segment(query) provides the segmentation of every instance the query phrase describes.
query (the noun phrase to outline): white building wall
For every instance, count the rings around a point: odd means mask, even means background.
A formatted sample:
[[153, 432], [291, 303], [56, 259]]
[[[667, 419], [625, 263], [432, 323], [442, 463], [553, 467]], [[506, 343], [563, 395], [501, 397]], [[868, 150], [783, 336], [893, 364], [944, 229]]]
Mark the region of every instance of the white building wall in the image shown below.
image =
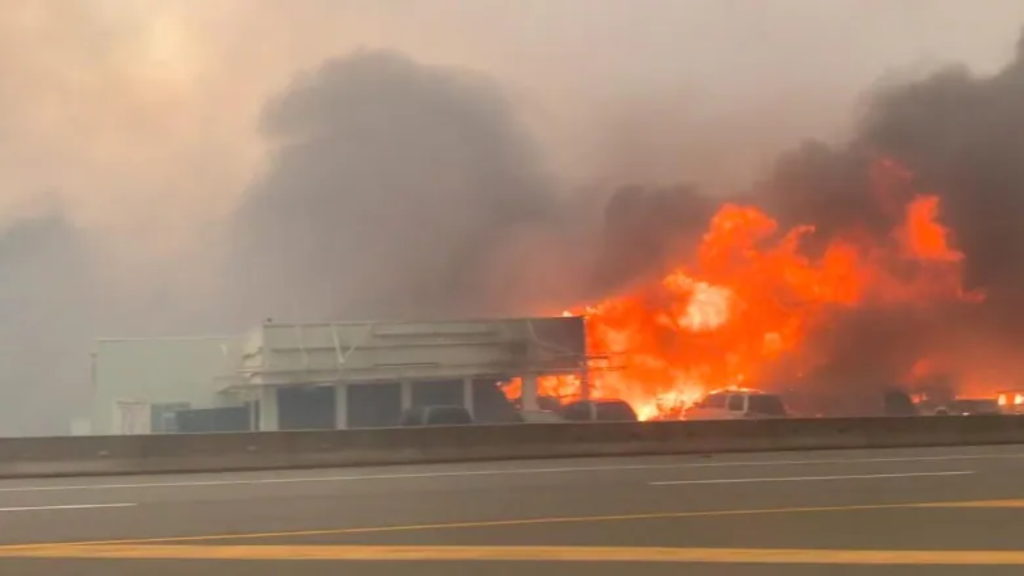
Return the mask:
[[278, 387], [320, 385], [335, 387], [335, 427], [347, 426], [347, 384], [401, 383], [401, 409], [412, 406], [412, 382], [463, 380], [465, 402], [472, 407], [472, 379], [536, 375], [581, 370], [584, 359], [582, 319], [524, 319], [446, 322], [362, 322], [302, 324], [266, 324], [244, 335], [233, 337], [99, 340], [95, 356], [92, 434], [147, 433], [157, 429], [162, 415], [151, 408], [161, 405], [167, 414], [181, 408], [209, 408], [242, 405], [245, 400], [260, 400], [259, 421], [263, 431], [279, 428]]
[[453, 322], [384, 322], [305, 324], [267, 324], [247, 339], [241, 368], [248, 376], [247, 384], [257, 386], [344, 381], [357, 382], [452, 379], [488, 374], [519, 374], [525, 371], [548, 373], [580, 370], [583, 357], [582, 324], [578, 325], [581, 338], [578, 342], [548, 341], [537, 335], [542, 328], [555, 324], [571, 326], [579, 319], [565, 318], [527, 318]]

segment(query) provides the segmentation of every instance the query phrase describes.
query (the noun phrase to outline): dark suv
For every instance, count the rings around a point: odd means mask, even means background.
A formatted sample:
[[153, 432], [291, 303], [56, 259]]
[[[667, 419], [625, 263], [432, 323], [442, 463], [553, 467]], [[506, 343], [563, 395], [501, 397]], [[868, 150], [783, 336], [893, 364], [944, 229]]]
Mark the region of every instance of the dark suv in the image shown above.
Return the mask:
[[963, 416], [986, 415], [996, 415], [1001, 413], [1000, 407], [996, 399], [956, 399], [946, 405], [937, 409], [935, 415], [959, 415]]
[[589, 400], [573, 402], [563, 407], [561, 411], [562, 417], [567, 421], [638, 421], [637, 415], [630, 405], [624, 401], [615, 399], [607, 399], [603, 400]]

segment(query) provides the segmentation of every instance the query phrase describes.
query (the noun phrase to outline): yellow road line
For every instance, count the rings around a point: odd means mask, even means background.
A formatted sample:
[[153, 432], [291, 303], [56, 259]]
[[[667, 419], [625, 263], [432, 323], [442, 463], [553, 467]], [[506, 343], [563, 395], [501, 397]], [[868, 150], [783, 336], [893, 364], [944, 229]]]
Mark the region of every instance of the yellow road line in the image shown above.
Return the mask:
[[59, 546], [137, 544], [256, 539], [334, 535], [383, 533], [428, 530], [478, 528], [533, 525], [686, 518], [734, 516], [769, 514], [851, 511], [858, 510], [896, 509], [919, 506], [919, 504], [882, 504], [822, 507], [795, 507], [727, 510], [667, 512], [567, 517], [548, 517], [484, 521], [458, 522], [308, 530], [248, 533], [220, 534], [155, 538], [38, 543], [0, 546], [0, 550]]
[[983, 565], [1024, 566], [1024, 551], [993, 550], [871, 550], [780, 549], [547, 546], [386, 546], [246, 545], [227, 546], [211, 545], [92, 545], [88, 546], [54, 546], [46, 548], [2, 550], [0, 557], [83, 559], [170, 559], [193, 560], [325, 560], [348, 561], [483, 561], [648, 562], [758, 564], [900, 565]]
[[1010, 499], [1008, 500], [967, 501], [963, 502], [946, 502], [921, 504], [917, 507], [934, 508], [1024, 508], [1024, 499]]
[[651, 513], [565, 517], [547, 517], [500, 520], [418, 524], [268, 532], [215, 534], [170, 537], [19, 544], [0, 546], [0, 551], [68, 546], [142, 544], [236, 540], [383, 533], [411, 531], [477, 528], [554, 524], [717, 517], [801, 513], [818, 513], [892, 509], [976, 507], [980, 508], [1024, 506], [1024, 500], [995, 500], [991, 501], [937, 502], [838, 506], [763, 508], [726, 510], [657, 512]]

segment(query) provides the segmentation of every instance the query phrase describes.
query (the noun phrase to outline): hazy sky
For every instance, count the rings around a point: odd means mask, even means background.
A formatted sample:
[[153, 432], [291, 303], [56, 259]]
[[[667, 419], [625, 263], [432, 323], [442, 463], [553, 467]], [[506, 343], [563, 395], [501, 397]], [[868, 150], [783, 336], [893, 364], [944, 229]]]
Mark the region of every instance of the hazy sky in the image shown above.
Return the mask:
[[[459, 295], [447, 282], [453, 258], [514, 263], [544, 254], [550, 269], [572, 274], [574, 259], [545, 245], [544, 221], [520, 206], [522, 228], [504, 230], [469, 207], [495, 218], [527, 175], [531, 192], [583, 207], [578, 195], [594, 194], [593, 211], [599, 214], [608, 192], [624, 184], [663, 185], [692, 182], [711, 192], [745, 187], [770, 167], [780, 152], [812, 137], [836, 143], [852, 132], [873, 86], [922, 76], [947, 63], [964, 63], [977, 74], [993, 73], [1011, 60], [1024, 17], [1022, 0], [202, 0], [4, 0], [0, 24], [0, 363], [6, 376], [0, 389], [0, 434], [57, 433], [89, 398], [88, 352], [95, 337], [240, 330], [227, 312], [250, 286], [225, 290], [225, 275], [246, 280], [250, 262], [225, 263], [236, 221], [251, 213], [261, 191], [271, 197], [249, 222], [250, 231], [290, 208], [292, 196], [305, 198], [319, 228], [312, 230], [300, 220], [280, 229], [287, 239], [305, 234], [316, 246], [301, 296], [314, 314], [330, 314], [345, 297], [353, 308], [383, 285], [406, 288], [405, 273], [426, 284], [407, 303], [412, 310]], [[431, 139], [449, 129], [422, 102], [462, 109], [453, 116], [472, 138], [436, 143]], [[391, 127], [389, 101], [414, 112], [415, 121]], [[335, 274], [320, 274], [320, 255], [335, 264]], [[368, 243], [394, 257], [379, 258], [359, 243]], [[419, 161], [394, 166], [396, 151]], [[428, 204], [442, 197], [464, 212]], [[250, 326], [265, 311], [262, 307], [240, 321]], [[487, 224], [466, 236], [463, 221]], [[489, 280], [520, 292], [507, 276]], [[368, 133], [381, 149], [359, 146]], [[339, 150], [356, 150], [341, 162], [334, 162]], [[276, 295], [295, 292], [287, 281]], [[558, 287], [535, 282], [539, 293]]]
[[60, 205], [76, 223], [133, 238], [132, 247], [177, 251], [195, 236], [195, 227], [231, 212], [247, 184], [263, 170], [264, 144], [258, 132], [258, 115], [268, 98], [326, 59], [363, 47], [396, 49], [426, 64], [453, 65], [487, 73], [502, 84], [543, 147], [548, 169], [566, 188], [633, 181], [693, 180], [713, 186], [740, 186], [772, 161], [778, 151], [805, 137], [839, 139], [857, 114], [859, 98], [881, 77], [919, 73], [949, 61], [962, 61], [981, 72], [994, 70], [1008, 60], [1024, 19], [1024, 4], [1018, 0], [930, 0], [674, 0], [260, 0], [8, 0], [0, 26], [0, 176], [5, 192], [0, 199], [0, 220]]

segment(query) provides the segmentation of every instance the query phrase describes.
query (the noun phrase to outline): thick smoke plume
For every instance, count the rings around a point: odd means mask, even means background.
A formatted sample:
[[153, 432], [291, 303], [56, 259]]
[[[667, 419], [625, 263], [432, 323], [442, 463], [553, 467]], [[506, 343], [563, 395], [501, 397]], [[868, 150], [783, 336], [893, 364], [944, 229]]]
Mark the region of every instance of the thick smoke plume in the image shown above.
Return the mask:
[[699, 193], [694, 186], [682, 186], [651, 188], [628, 186], [615, 191], [605, 206], [601, 238], [592, 278], [591, 292], [599, 294], [627, 288], [632, 282], [661, 274], [678, 258], [692, 249], [716, 208], [716, 201]]
[[[953, 66], [918, 80], [883, 86], [872, 93], [867, 111], [851, 139], [840, 147], [811, 141], [781, 156], [772, 172], [746, 192], [728, 199], [761, 207], [778, 220], [780, 231], [809, 224], [815, 230], [801, 239], [801, 252], [816, 262], [840, 240], [904, 251], [928, 250], [911, 230], [914, 214], [940, 220], [939, 228], [930, 228], [934, 261], [889, 262], [870, 274], [881, 283], [915, 283], [922, 291], [912, 298], [871, 298], [832, 307], [797, 351], [800, 363], [781, 357], [754, 383], [789, 392], [803, 411], [818, 413], [878, 413], [884, 391], [899, 388], [925, 392], [938, 403], [952, 394], [984, 394], [1024, 384], [1017, 376], [1024, 366], [1015, 350], [1024, 344], [1024, 168], [1024, 38], [1014, 61], [993, 76], [980, 77]], [[653, 292], [645, 291], [674, 266], [688, 272], [697, 259], [693, 251], [710, 213], [723, 203], [681, 187], [673, 189], [623, 189], [607, 205], [603, 239], [593, 279], [597, 286], [627, 295], [594, 318], [609, 339], [620, 340], [615, 331], [627, 331], [635, 351], [622, 354], [637, 361], [634, 371], [651, 362], [667, 362], [659, 372], [614, 384], [615, 393], [627, 394], [631, 385], [650, 397], [668, 398], [659, 384], [688, 361], [702, 362], [670, 344], [677, 340], [690, 351], [705, 341], [693, 330], [683, 334], [633, 323], [623, 311], [634, 305], [638, 322]], [[954, 297], [931, 300], [924, 293], [952, 286]], [[656, 333], [667, 341], [655, 344], [643, 331]], [[725, 385], [720, 373], [704, 387]], [[739, 306], [753, 307], [751, 298], [767, 294], [748, 295]], [[652, 312], [675, 314], [667, 303]], [[735, 310], [739, 324], [744, 310]], [[774, 303], [760, 302], [768, 311]]]
[[967, 254], [969, 281], [997, 292], [996, 303], [1007, 297], [1020, 298], [1024, 285], [1024, 117], [1024, 40], [1018, 42], [1017, 58], [1001, 72], [990, 78], [975, 78], [964, 68], [952, 68], [923, 81], [882, 93], [860, 136], [859, 146], [881, 149], [901, 158], [915, 169], [925, 183], [943, 197], [951, 226], [956, 230], [958, 241]]
[[887, 206], [871, 193], [871, 161], [880, 156], [892, 157], [911, 169], [918, 185], [942, 198], [944, 220], [955, 230], [957, 243], [967, 254], [969, 283], [994, 289], [1020, 287], [1024, 277], [1024, 247], [1020, 227], [1024, 217], [1024, 49], [1023, 37], [1015, 61], [992, 77], [976, 77], [963, 67], [948, 68], [917, 82], [880, 89], [859, 131], [848, 148], [833, 151], [820, 144], [810, 144], [783, 158], [768, 191], [772, 207], [790, 220], [811, 221], [832, 229], [878, 222]]
[[[877, 91], [857, 134], [847, 146], [835, 149], [813, 142], [781, 158], [775, 171], [754, 196], [787, 224], [814, 223], [822, 236], [845, 230], [884, 231], [884, 222], [892, 220], [893, 200], [911, 187], [941, 197], [941, 219], [951, 227], [954, 242], [964, 254], [966, 286], [986, 291], [984, 303], [967, 306], [955, 304], [927, 313], [905, 309], [859, 309], [841, 320], [818, 342], [832, 360], [807, 380], [844, 395], [903, 384], [922, 358], [934, 364], [934, 378], [951, 377], [963, 393], [991, 391], [991, 387], [1021, 385], [1016, 376], [1022, 366], [1014, 350], [1024, 344], [1024, 237], [1024, 37], [1013, 62], [992, 77], [976, 77], [962, 67], [950, 67], [921, 80], [885, 87]], [[981, 384], [989, 390], [972, 389]]]
[[411, 317], [436, 317], [521, 312], [559, 294], [559, 283], [572, 263], [551, 239], [563, 236], [562, 211], [551, 190], [536, 150], [501, 93], [488, 79], [466, 72], [420, 65], [400, 55], [383, 52], [365, 52], [325, 63], [316, 73], [300, 79], [268, 106], [262, 122], [265, 134], [278, 147], [266, 176], [252, 188], [237, 218], [237, 249], [233, 257], [250, 323], [265, 316], [293, 319]]

